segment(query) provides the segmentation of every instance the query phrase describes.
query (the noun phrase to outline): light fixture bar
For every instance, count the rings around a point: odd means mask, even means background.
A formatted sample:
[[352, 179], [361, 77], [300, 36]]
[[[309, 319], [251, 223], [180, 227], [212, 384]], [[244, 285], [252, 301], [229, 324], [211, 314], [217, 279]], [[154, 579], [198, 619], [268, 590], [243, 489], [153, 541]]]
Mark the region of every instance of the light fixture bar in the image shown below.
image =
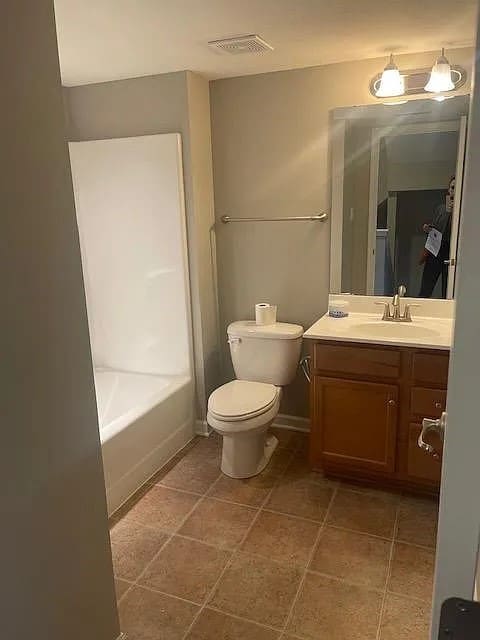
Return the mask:
[[[404, 81], [404, 96], [423, 95], [426, 97], [433, 94], [425, 91], [425, 87], [429, 80], [432, 68], [421, 68], [419, 69], [411, 69], [401, 70], [401, 75]], [[455, 65], [451, 65], [452, 81], [454, 85], [454, 89], [446, 93], [451, 93], [462, 87], [467, 82], [467, 73], [465, 69], [460, 66]], [[370, 94], [377, 98], [385, 99], [378, 95], [377, 91], [381, 81], [382, 73], [379, 73], [370, 80]]]

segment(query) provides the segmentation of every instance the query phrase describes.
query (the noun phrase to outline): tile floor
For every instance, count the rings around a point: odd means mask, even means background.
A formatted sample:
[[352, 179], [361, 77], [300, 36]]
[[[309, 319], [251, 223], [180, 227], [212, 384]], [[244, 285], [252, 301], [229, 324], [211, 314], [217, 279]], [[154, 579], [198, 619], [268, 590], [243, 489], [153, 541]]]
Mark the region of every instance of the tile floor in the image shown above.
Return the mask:
[[128, 640], [351, 640], [427, 640], [430, 613], [436, 527], [436, 502], [333, 482], [309, 470], [306, 461], [306, 440], [303, 434], [276, 429], [280, 444], [268, 469], [251, 480], [233, 480], [219, 473], [220, 441], [216, 436], [197, 440], [135, 497], [116, 517], [110, 532], [122, 631], [128, 633]]

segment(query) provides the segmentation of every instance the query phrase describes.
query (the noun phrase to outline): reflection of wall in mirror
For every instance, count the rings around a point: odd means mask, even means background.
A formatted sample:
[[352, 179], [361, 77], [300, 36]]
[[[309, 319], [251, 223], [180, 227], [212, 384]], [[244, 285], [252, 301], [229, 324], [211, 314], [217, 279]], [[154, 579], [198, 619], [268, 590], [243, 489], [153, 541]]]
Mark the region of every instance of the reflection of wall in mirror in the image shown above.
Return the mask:
[[[367, 262], [369, 198], [370, 152], [371, 128], [367, 127], [357, 126], [347, 123], [345, 141], [345, 163], [343, 236], [342, 277], [342, 291], [357, 293], [365, 293], [365, 288]], [[345, 254], [349, 253], [349, 257], [345, 261]]]
[[451, 177], [455, 172], [458, 142], [458, 131], [443, 131], [442, 132], [422, 133], [411, 135], [402, 135], [384, 138], [386, 151], [385, 158], [387, 165], [387, 191], [397, 191], [435, 189], [445, 189]]

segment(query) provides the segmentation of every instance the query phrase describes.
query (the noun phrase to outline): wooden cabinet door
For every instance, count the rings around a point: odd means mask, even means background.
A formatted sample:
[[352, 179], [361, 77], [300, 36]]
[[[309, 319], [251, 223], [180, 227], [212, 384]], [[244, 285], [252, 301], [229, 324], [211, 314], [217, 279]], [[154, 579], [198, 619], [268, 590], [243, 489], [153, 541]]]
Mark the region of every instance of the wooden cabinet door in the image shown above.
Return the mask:
[[312, 455], [314, 464], [329, 463], [350, 467], [392, 473], [395, 469], [395, 460], [398, 400], [398, 386], [377, 383], [343, 380], [314, 376], [312, 392], [312, 401], [314, 416], [312, 434]]

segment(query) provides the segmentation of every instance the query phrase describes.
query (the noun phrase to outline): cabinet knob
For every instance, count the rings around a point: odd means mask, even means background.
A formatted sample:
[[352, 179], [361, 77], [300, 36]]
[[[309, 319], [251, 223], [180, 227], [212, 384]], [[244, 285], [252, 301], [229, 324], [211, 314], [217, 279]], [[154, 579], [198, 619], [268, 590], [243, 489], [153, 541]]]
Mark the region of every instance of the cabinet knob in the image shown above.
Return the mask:
[[396, 405], [396, 401], [393, 399], [389, 399], [388, 401], [388, 405], [393, 406], [395, 406]]
[[435, 408], [439, 409], [443, 407], [442, 406], [441, 402], [437, 402], [439, 401], [435, 402]]

